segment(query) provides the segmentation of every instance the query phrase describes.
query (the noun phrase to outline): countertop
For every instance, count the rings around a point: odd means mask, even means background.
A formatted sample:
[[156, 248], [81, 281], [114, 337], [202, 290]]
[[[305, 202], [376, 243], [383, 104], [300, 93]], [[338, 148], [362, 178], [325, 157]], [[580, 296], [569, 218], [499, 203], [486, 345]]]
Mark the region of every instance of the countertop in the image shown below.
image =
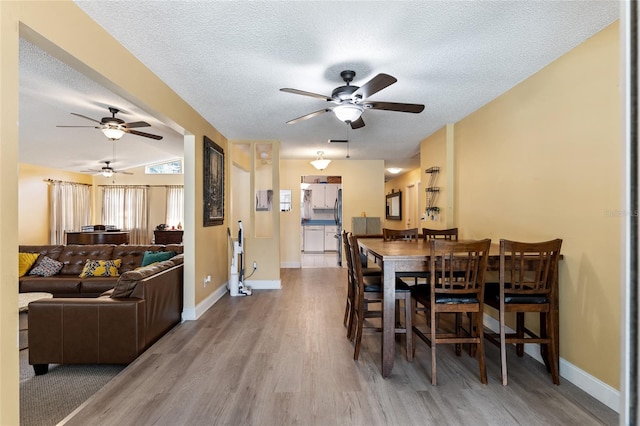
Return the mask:
[[335, 220], [331, 219], [302, 219], [301, 221], [301, 225], [304, 226], [336, 226]]

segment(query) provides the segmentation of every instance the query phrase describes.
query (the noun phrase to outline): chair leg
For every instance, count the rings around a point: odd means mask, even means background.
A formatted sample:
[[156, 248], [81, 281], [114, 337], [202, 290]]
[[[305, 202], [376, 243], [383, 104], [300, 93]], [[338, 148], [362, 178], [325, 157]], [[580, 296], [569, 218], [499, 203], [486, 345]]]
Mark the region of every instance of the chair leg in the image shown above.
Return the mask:
[[363, 314], [364, 313], [360, 312], [356, 314], [356, 318], [355, 320], [356, 324], [354, 324], [355, 329], [355, 333], [354, 340], [355, 338], [354, 351], [354, 360], [359, 360], [359, 355], [360, 349], [363, 330], [363, 318]]
[[[411, 319], [412, 329], [413, 329], [413, 325], [417, 323], [416, 313], [417, 307], [417, 302], [415, 299], [411, 298]], [[412, 360], [415, 356], [416, 346], [416, 341], [413, 335], [413, 330], [412, 330], [411, 329], [411, 333], [412, 337], [411, 339], [412, 343], [411, 352], [411, 356]]]
[[[548, 331], [550, 327], [549, 322], [550, 316], [545, 312], [540, 312], [539, 317], [540, 334], [540, 338], [545, 339], [549, 339]], [[551, 365], [549, 349], [550, 344], [540, 344], [540, 355], [544, 362], [546, 368], [548, 372], [551, 372]]]
[[[524, 313], [519, 311], [516, 315], [516, 334], [519, 339], [524, 339]], [[516, 343], [516, 353], [518, 357], [522, 357], [524, 354], [524, 343]]]
[[432, 364], [431, 381], [434, 386], [437, 384], [436, 360], [436, 326], [437, 322], [435, 317], [436, 315], [432, 306], [431, 313], [431, 329], [430, 327], [431, 335], [431, 362]]
[[503, 386], [507, 386], [507, 366], [506, 341], [505, 318], [505, 312], [503, 307], [499, 312], [499, 322], [500, 344], [501, 368], [501, 377]]
[[480, 372], [480, 379], [483, 384], [487, 384], [487, 377], [485, 359], [484, 342], [483, 319], [481, 312], [471, 314], [475, 321], [475, 330], [472, 329], [474, 328], [473, 324], [470, 326], [475, 337], [478, 337], [477, 349], [478, 355], [477, 353]]
[[406, 357], [409, 362], [413, 361], [413, 353], [414, 347], [413, 343], [412, 318], [413, 313], [411, 293], [406, 293], [404, 301], [405, 315], [405, 328], [406, 332], [405, 336], [406, 350]]
[[557, 311], [552, 311], [547, 316], [548, 333], [550, 341], [548, 347], [550, 367], [552, 380], [555, 385], [559, 385], [559, 369], [558, 334], [558, 322]]
[[352, 301], [349, 305], [349, 315], [347, 325], [347, 338], [351, 341], [353, 340], [354, 316], [354, 310], [353, 303]]

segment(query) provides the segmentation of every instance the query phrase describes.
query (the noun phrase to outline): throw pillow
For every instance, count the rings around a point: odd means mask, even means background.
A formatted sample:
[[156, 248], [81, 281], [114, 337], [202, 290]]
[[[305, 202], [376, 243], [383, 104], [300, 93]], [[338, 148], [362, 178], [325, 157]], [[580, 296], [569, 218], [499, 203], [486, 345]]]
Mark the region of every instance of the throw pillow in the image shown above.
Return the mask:
[[29, 275], [37, 275], [41, 276], [48, 277], [58, 274], [63, 267], [63, 263], [50, 258], [48, 256], [44, 256], [40, 263], [32, 269], [29, 273]]
[[158, 262], [167, 260], [175, 256], [177, 254], [173, 251], [158, 251], [160, 252], [145, 251], [143, 257], [142, 261], [141, 266], [146, 266]]
[[109, 260], [92, 260], [88, 259], [85, 264], [83, 270], [79, 276], [79, 277], [83, 278], [88, 277], [115, 277], [119, 275], [118, 270], [121, 264], [121, 259]]
[[26, 275], [29, 270], [33, 265], [37, 259], [39, 255], [38, 253], [19, 253], [19, 277]]

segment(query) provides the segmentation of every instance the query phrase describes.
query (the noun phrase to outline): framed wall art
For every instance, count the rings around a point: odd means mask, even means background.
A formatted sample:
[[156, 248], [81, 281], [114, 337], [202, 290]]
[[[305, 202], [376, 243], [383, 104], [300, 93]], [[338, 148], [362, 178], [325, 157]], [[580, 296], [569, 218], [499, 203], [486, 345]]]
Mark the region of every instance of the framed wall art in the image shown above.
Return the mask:
[[206, 136], [204, 136], [204, 154], [203, 163], [204, 169], [203, 178], [204, 180], [203, 185], [204, 191], [203, 195], [204, 219], [203, 225], [207, 226], [222, 225], [224, 221], [224, 152], [222, 148]]

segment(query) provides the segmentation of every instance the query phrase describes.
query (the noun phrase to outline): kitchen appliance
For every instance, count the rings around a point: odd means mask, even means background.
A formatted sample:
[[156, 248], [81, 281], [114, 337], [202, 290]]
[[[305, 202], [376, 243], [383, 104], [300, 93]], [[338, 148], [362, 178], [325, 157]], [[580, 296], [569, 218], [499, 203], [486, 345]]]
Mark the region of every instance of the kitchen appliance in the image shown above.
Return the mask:
[[338, 187], [337, 194], [334, 206], [334, 219], [336, 226], [336, 232], [335, 236], [336, 240], [337, 264], [338, 266], [342, 266], [342, 189]]

